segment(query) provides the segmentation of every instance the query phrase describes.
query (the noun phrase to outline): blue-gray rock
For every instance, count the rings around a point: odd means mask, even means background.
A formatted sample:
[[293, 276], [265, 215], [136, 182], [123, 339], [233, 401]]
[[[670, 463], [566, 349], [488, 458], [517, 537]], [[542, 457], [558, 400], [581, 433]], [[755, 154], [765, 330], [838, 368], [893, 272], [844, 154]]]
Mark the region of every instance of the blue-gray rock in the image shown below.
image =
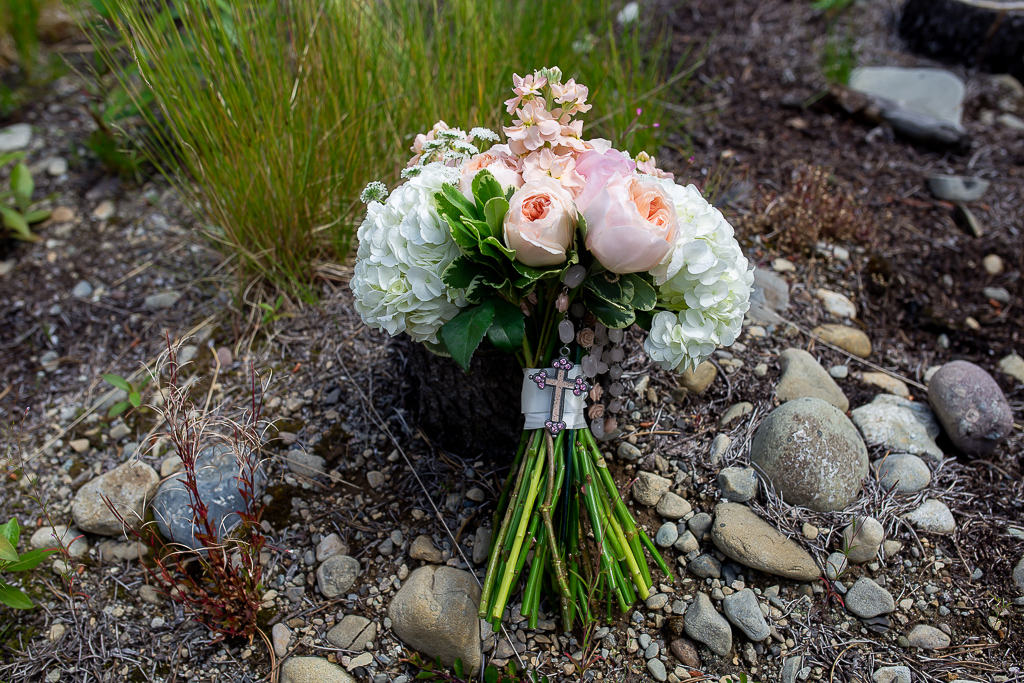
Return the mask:
[[1024, 593], [1024, 558], [1022, 558], [1015, 567], [1012, 574], [1013, 579], [1019, 591]]
[[687, 568], [689, 571], [700, 578], [712, 578], [716, 579], [721, 577], [721, 562], [711, 555], [707, 554], [702, 554], [697, 557], [688, 563]]
[[979, 178], [938, 174], [928, 176], [927, 184], [930, 191], [936, 198], [953, 202], [973, 202], [981, 198], [990, 186], [990, 181]]
[[659, 529], [655, 537], [655, 542], [659, 547], [666, 548], [672, 546], [676, 541], [678, 537], [678, 531], [675, 523], [669, 522], [665, 522]]
[[929, 457], [940, 462], [944, 456], [934, 439], [941, 433], [939, 424], [930, 408], [922, 403], [889, 394], [880, 394], [870, 403], [855, 409], [851, 412], [852, 420], [862, 434], [867, 445], [882, 447], [892, 453], [903, 453]]
[[656, 507], [657, 513], [666, 519], [673, 520], [679, 519], [689, 514], [692, 508], [691, 504], [685, 499], [672, 492], [666, 492], [659, 501]]
[[956, 529], [955, 520], [949, 508], [943, 502], [933, 499], [926, 499], [919, 508], [902, 516], [922, 531], [940, 534], [950, 534]]
[[717, 477], [717, 484], [722, 494], [722, 498], [734, 502], [746, 502], [752, 499], [757, 495], [758, 483], [756, 472], [753, 468], [728, 467], [720, 471]]
[[780, 318], [778, 314], [783, 312], [788, 308], [789, 300], [789, 286], [786, 280], [780, 276], [766, 270], [754, 268], [754, 276], [753, 291], [750, 298], [750, 308], [746, 316], [756, 323], [765, 324], [779, 323]]
[[618, 458], [625, 461], [632, 462], [639, 460], [642, 456], [640, 449], [626, 441], [623, 441], [618, 447], [616, 453]]
[[841, 552], [832, 552], [827, 558], [825, 564], [825, 573], [828, 579], [835, 581], [846, 572], [849, 566], [848, 560], [845, 554]]
[[657, 681], [662, 682], [667, 680], [667, 674], [665, 665], [660, 660], [655, 658], [652, 658], [647, 660], [647, 669], [653, 678]]
[[320, 565], [316, 572], [317, 584], [322, 594], [329, 599], [334, 598], [347, 593], [355, 582], [360, 570], [359, 562], [355, 558], [345, 555], [337, 555], [329, 558]]
[[180, 293], [173, 291], [169, 291], [150, 295], [145, 298], [144, 303], [144, 307], [149, 310], [154, 311], [162, 310], [174, 306], [181, 297]]
[[889, 455], [877, 462], [875, 466], [880, 484], [887, 490], [893, 490], [898, 493], [915, 493], [924, 489], [931, 483], [931, 471], [921, 458], [914, 455], [897, 453]]
[[991, 375], [977, 365], [964, 361], [953, 361], [941, 367], [934, 375], [928, 385], [928, 399], [947, 434], [958, 448], [968, 454], [983, 456], [990, 454], [1009, 437], [1013, 426], [1013, 414], [1002, 391]]
[[888, 666], [886, 667], [881, 667], [872, 674], [872, 679], [873, 683], [912, 683], [912, 678], [910, 669], [905, 666]]
[[716, 610], [710, 598], [705, 593], [697, 591], [694, 601], [686, 611], [684, 629], [687, 635], [697, 641], [707, 645], [716, 655], [723, 656], [728, 654], [732, 648], [732, 631], [728, 621]]
[[32, 137], [32, 130], [30, 125], [21, 123], [16, 124], [0, 129], [0, 153], [12, 152], [24, 149], [30, 144]]
[[795, 683], [798, 673], [802, 667], [802, 656], [794, 656], [786, 659], [783, 664], [780, 675], [780, 679], [781, 683]]
[[682, 534], [680, 534], [677, 540], [673, 545], [676, 550], [685, 555], [695, 551], [699, 549], [699, 544], [693, 533], [687, 528]]
[[820, 513], [843, 510], [855, 500], [862, 487], [862, 481], [869, 473], [867, 450], [856, 428], [838, 408], [818, 398], [809, 397], [792, 400], [769, 413], [758, 428], [751, 445], [750, 459], [761, 475], [767, 478], [787, 503], [807, 507]]
[[855, 582], [852, 587], [848, 590], [844, 601], [845, 605], [850, 612], [861, 618], [871, 618], [884, 614], [892, 613], [895, 609], [895, 603], [891, 594], [868, 577], [862, 577]]
[[[200, 498], [207, 507], [209, 518], [221, 539], [241, 521], [239, 512], [245, 510], [245, 501], [239, 489], [240, 468], [235, 452], [225, 445], [218, 444], [205, 447], [197, 454], [195, 467], [197, 491]], [[160, 486], [153, 500], [153, 513], [158, 529], [166, 538], [194, 549], [199, 549], [201, 544], [195, 537], [197, 527], [191, 507], [192, 501], [184, 483], [186, 473], [179, 471], [167, 478]], [[256, 498], [266, 479], [261, 468], [256, 467]]]
[[770, 636], [770, 629], [763, 616], [756, 596], [752, 590], [748, 588], [744, 589], [725, 597], [723, 601], [723, 611], [730, 622], [741, 630], [751, 640], [755, 642], [763, 641]]
[[894, 104], [908, 111], [935, 119], [951, 126], [961, 127], [961, 123], [965, 88], [964, 82], [949, 70], [934, 68], [909, 68], [890, 66], [875, 67], [861, 67], [854, 69], [849, 78], [849, 85], [853, 89]]
[[78, 282], [72, 290], [72, 296], [79, 298], [88, 298], [93, 292], [93, 286], [88, 282], [83, 280]]
[[698, 542], [702, 541], [705, 534], [711, 530], [712, 518], [708, 513], [701, 512], [694, 515], [688, 522], [688, 527]]

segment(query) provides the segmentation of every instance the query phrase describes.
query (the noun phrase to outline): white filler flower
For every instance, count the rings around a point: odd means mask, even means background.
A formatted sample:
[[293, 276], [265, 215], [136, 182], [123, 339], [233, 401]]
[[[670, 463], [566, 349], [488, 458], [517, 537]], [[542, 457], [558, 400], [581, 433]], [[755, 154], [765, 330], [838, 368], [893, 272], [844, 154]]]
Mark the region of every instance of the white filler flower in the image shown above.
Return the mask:
[[441, 273], [460, 253], [448, 227], [439, 216], [435, 208], [434, 194], [453, 179], [451, 170], [439, 164], [427, 164], [421, 172], [394, 190], [384, 203], [372, 202], [368, 205], [366, 218], [357, 231], [359, 244], [354, 274], [350, 286], [355, 296], [355, 307], [365, 324], [393, 335], [405, 332], [415, 341], [437, 343], [439, 329], [458, 314], [461, 301], [441, 280]]
[[729, 224], [719, 210], [710, 205], [693, 185], [684, 187], [662, 178], [661, 183], [673, 201], [679, 222], [679, 232], [676, 242], [662, 263], [651, 271], [658, 289], [658, 309], [664, 309], [654, 316], [651, 331], [645, 343], [645, 352], [667, 369], [692, 368], [708, 358], [719, 345], [730, 346], [739, 334], [743, 318], [748, 309], [754, 276]]

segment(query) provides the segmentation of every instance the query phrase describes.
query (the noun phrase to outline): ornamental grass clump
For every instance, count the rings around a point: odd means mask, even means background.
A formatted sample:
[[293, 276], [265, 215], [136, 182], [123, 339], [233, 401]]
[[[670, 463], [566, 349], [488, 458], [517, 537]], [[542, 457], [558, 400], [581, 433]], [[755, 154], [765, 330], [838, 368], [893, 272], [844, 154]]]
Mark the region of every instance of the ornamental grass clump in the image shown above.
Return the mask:
[[315, 276], [335, 274], [355, 229], [359, 191], [373, 178], [396, 179], [409, 143], [407, 130], [426, 127], [444, 115], [469, 125], [496, 127], [501, 115], [499, 84], [507, 82], [514, 64], [535, 61], [572, 63], [574, 75], [589, 82], [605, 114], [597, 123], [598, 129], [619, 143], [653, 148], [683, 123], [665, 102], [682, 88], [687, 72], [669, 65], [670, 43], [667, 33], [650, 33], [651, 22], [641, 18], [624, 27], [615, 25], [615, 6], [605, 0], [514, 0], [426, 2], [422, 0], [350, 0], [279, 3], [211, 3], [189, 0], [168, 4], [102, 0], [119, 43], [97, 28], [90, 34], [130, 98], [150, 121], [152, 137], [139, 142], [197, 209], [213, 240], [243, 265], [243, 275], [257, 273], [309, 300], [315, 296]]

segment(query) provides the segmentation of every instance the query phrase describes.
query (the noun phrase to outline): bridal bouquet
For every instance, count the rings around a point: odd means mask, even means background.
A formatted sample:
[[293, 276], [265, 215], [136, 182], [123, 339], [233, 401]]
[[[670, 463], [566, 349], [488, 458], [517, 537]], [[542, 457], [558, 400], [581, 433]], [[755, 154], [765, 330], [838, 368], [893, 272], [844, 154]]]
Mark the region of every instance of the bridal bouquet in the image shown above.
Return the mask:
[[[449, 355], [465, 369], [481, 343], [516, 356], [524, 369], [522, 403], [524, 431], [498, 504], [479, 614], [498, 628], [505, 607], [522, 582], [521, 612], [536, 627], [542, 591], [558, 604], [567, 631], [577, 618], [588, 623], [614, 604], [623, 611], [648, 595], [653, 582], [644, 550], [671, 581], [671, 572], [625, 505], [598, 447], [598, 440], [617, 429], [614, 415], [622, 409], [622, 332], [634, 324], [648, 331], [643, 350], [668, 370], [695, 367], [719, 347], [733, 344], [747, 310], [753, 277], [727, 220], [691, 185], [678, 185], [643, 152], [634, 158], [601, 139], [584, 139], [579, 114], [589, 111], [587, 88], [550, 67], [514, 80], [513, 97], [505, 102], [513, 124], [504, 128], [505, 142], [489, 129], [474, 128], [468, 132], [439, 123], [416, 138], [402, 184], [389, 194], [382, 182], [371, 183], [362, 195], [368, 214], [359, 228], [357, 260], [351, 284], [357, 310], [367, 325], [395, 335], [403, 332], [438, 354]], [[605, 391], [611, 399], [606, 406], [597, 402]]]

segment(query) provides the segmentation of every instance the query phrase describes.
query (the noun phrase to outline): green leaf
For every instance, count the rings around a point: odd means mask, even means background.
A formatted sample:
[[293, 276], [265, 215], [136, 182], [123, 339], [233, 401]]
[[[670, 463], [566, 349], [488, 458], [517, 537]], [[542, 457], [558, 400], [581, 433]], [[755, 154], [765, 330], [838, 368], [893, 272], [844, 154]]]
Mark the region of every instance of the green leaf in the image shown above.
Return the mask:
[[514, 353], [521, 350], [525, 331], [525, 317], [521, 309], [513, 304], [503, 299], [493, 299], [494, 319], [487, 333], [488, 340], [498, 349], [506, 353]]
[[116, 388], [127, 392], [131, 392], [132, 388], [126, 380], [118, 375], [110, 373], [102, 374], [103, 379]]
[[653, 312], [634, 309], [635, 319], [634, 323], [643, 330], [649, 332], [651, 328], [653, 320]]
[[633, 283], [625, 276], [616, 276], [608, 271], [592, 274], [584, 283], [584, 288], [606, 302], [626, 306], [630, 306], [633, 296]]
[[8, 522], [0, 526], [0, 535], [9, 542], [12, 546], [16, 546], [20, 537], [20, 527], [15, 517], [12, 517]]
[[466, 256], [459, 256], [448, 265], [442, 273], [441, 277], [444, 284], [453, 289], [466, 289], [470, 287], [475, 279], [482, 276], [487, 267], [474, 261]]
[[22, 214], [8, 207], [0, 206], [0, 213], [4, 226], [16, 233], [14, 236], [27, 241], [33, 241], [35, 238], [31, 232], [28, 224]]
[[0, 602], [14, 609], [30, 609], [34, 606], [31, 600], [18, 588], [8, 585], [0, 585]]
[[39, 209], [26, 213], [24, 216], [26, 223], [31, 224], [41, 222], [50, 217], [52, 211], [44, 209]]
[[485, 670], [483, 678], [485, 683], [498, 683], [499, 677], [499, 673], [497, 669], [492, 665], [488, 665]]
[[485, 169], [481, 171], [473, 178], [472, 185], [472, 193], [475, 199], [478, 212], [485, 213], [486, 204], [493, 198], [504, 198], [504, 192], [500, 184], [490, 171]]
[[504, 245], [496, 238], [492, 236], [487, 236], [479, 241], [478, 247], [481, 254], [492, 258], [504, 263], [505, 260], [512, 261], [514, 266], [519, 262], [514, 261], [515, 252]]
[[456, 658], [454, 664], [453, 669], [455, 673], [458, 678], [464, 678], [464, 667], [461, 658]]
[[445, 184], [442, 187], [439, 194], [443, 195], [445, 199], [463, 215], [475, 219], [480, 219], [481, 215], [477, 210], [475, 204], [465, 197], [459, 189], [452, 185]]
[[471, 359], [473, 354], [483, 339], [494, 318], [494, 307], [492, 302], [488, 300], [478, 306], [464, 310], [441, 328], [441, 336], [453, 359], [468, 373]]
[[629, 280], [633, 289], [633, 293], [631, 301], [631, 305], [634, 309], [642, 311], [649, 311], [653, 309], [657, 302], [657, 293], [653, 286], [638, 274], [635, 273], [623, 276]]
[[128, 408], [130, 404], [126, 401], [122, 401], [113, 405], [108, 412], [108, 418], [112, 418], [117, 416], [124, 412]]
[[507, 200], [500, 196], [489, 199], [483, 209], [486, 223], [490, 230], [490, 235], [499, 239], [503, 238], [503, 227], [504, 221], [509, 209], [509, 204]]
[[31, 197], [34, 190], [34, 184], [31, 173], [28, 168], [24, 163], [18, 163], [14, 168], [11, 173], [10, 179], [11, 187], [14, 192], [18, 206], [22, 211], [26, 211], [31, 202]]
[[22, 554], [17, 562], [13, 562], [5, 567], [5, 571], [11, 572], [22, 571], [26, 571], [34, 568], [40, 564], [44, 559], [55, 552], [59, 552], [55, 549], [36, 549]]
[[134, 408], [139, 408], [141, 404], [141, 396], [139, 392], [133, 391], [129, 393], [129, 401]]
[[590, 291], [585, 291], [583, 295], [586, 308], [603, 324], [610, 328], [617, 329], [624, 329], [635, 322], [635, 314], [632, 308], [604, 300]]
[[18, 562], [19, 556], [14, 546], [8, 538], [4, 536], [0, 536], [0, 559], [9, 562]]

